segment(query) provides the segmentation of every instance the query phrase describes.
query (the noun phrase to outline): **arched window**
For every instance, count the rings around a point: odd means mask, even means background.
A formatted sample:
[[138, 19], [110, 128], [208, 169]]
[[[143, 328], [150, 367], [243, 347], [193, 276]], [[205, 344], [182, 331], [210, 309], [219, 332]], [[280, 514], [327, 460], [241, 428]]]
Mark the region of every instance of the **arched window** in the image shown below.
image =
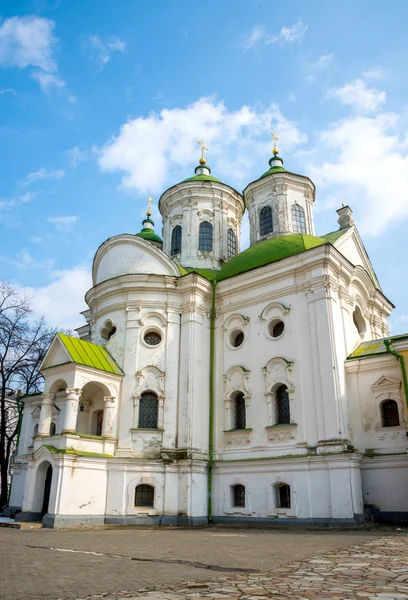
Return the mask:
[[366, 323], [362, 314], [361, 310], [359, 306], [356, 306], [354, 311], [353, 314], [353, 321], [356, 328], [361, 337], [362, 336], [363, 336], [366, 330]]
[[245, 488], [242, 484], [238, 484], [233, 486], [232, 487], [232, 505], [235, 507], [245, 507]]
[[292, 215], [293, 231], [300, 233], [307, 233], [306, 229], [305, 214], [303, 208], [299, 205], [295, 203], [292, 207]]
[[54, 436], [56, 433], [56, 426], [55, 422], [51, 422], [50, 429], [50, 436]]
[[236, 236], [234, 232], [231, 228], [228, 229], [227, 246], [228, 254], [228, 258], [230, 258], [236, 255], [237, 251], [236, 238]]
[[37, 424], [36, 424], [33, 429], [33, 433], [32, 437], [35, 438], [37, 436], [38, 432], [39, 425]]
[[154, 507], [154, 487], [150, 485], [143, 484], [137, 486], [135, 492], [135, 507]]
[[181, 253], [182, 235], [182, 229], [180, 225], [178, 225], [173, 228], [172, 232], [171, 243], [171, 256], [173, 256]]
[[383, 427], [392, 427], [400, 425], [398, 407], [396, 400], [385, 400], [381, 405], [381, 419]]
[[263, 236], [273, 231], [272, 210], [271, 206], [266, 206], [261, 209], [260, 214], [260, 235]]
[[275, 485], [275, 500], [276, 508], [285, 508], [289, 509], [291, 505], [291, 501], [290, 486], [284, 483], [280, 483]]
[[138, 427], [148, 429], [157, 429], [158, 425], [158, 401], [157, 397], [154, 393], [146, 392], [142, 394], [140, 399], [139, 412], [139, 416]]
[[246, 408], [244, 395], [241, 391], [234, 397], [234, 429], [246, 429]]
[[275, 406], [276, 414], [276, 424], [290, 424], [290, 408], [289, 397], [286, 385], [281, 385], [276, 391], [276, 402]]
[[199, 227], [199, 250], [202, 251], [208, 251], [206, 252], [212, 251], [213, 247], [213, 228], [212, 224], [207, 221], [203, 221]]

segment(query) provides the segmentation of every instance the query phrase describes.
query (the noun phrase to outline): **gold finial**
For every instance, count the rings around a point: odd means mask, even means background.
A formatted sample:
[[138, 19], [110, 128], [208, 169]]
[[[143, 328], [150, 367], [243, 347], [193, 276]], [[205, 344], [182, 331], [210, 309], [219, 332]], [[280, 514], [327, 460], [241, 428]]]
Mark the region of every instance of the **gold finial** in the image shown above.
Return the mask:
[[204, 151], [208, 151], [208, 149], [205, 145], [203, 140], [200, 141], [202, 142], [198, 141], [196, 142], [200, 145], [202, 152], [202, 153], [201, 157], [199, 161], [202, 165], [206, 164], [206, 160], [204, 156]]
[[146, 213], [149, 218], [151, 215], [151, 204], [154, 202], [151, 196], [150, 195], [147, 199], [149, 204], [148, 205], [147, 213]]
[[276, 142], [279, 138], [277, 136], [275, 132], [271, 133], [271, 134], [274, 139], [274, 143], [273, 154], [276, 155], [278, 154], [277, 145], [276, 147]]

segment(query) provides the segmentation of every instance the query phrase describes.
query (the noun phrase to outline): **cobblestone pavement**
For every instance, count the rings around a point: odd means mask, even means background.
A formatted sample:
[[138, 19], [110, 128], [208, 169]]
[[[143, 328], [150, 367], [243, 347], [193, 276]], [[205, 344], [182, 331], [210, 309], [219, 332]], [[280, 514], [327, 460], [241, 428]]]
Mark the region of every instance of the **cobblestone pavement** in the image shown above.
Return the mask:
[[[388, 585], [387, 577], [407, 576], [405, 592], [408, 588], [408, 542], [406, 538], [392, 531], [378, 543], [380, 532], [293, 531], [216, 528], [192, 529], [154, 529], [71, 531], [45, 530], [23, 531], [0, 528], [0, 600], [47, 600], [87, 598], [110, 598], [136, 597], [140, 600], [207, 600], [226, 599], [259, 600], [288, 597], [307, 598], [316, 597], [357, 598], [362, 596], [338, 594], [333, 591], [322, 597], [316, 586], [345, 588], [357, 578], [357, 586]], [[371, 554], [366, 557], [349, 556], [353, 554]], [[127, 594], [118, 594], [119, 590], [129, 590]], [[394, 574], [394, 568], [406, 570]], [[405, 583], [399, 580], [397, 585], [404, 587]], [[360, 563], [370, 565], [359, 568]], [[318, 559], [308, 559], [317, 554]], [[353, 551], [345, 550], [354, 545]]]

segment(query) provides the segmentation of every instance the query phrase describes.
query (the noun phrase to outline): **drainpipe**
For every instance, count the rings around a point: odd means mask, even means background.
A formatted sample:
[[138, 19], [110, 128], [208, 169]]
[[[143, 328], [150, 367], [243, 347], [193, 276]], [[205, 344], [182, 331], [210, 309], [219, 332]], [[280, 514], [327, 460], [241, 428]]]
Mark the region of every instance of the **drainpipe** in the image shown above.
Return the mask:
[[390, 339], [385, 339], [384, 344], [386, 348], [387, 353], [391, 354], [396, 357], [400, 364], [403, 381], [406, 402], [408, 406], [408, 382], [405, 362], [404, 360], [404, 356], [396, 352], [391, 346], [392, 342], [392, 338]]
[[212, 478], [213, 456], [213, 450], [214, 444], [213, 440], [214, 434], [214, 372], [215, 350], [215, 304], [216, 282], [214, 279], [212, 282], [212, 300], [211, 313], [210, 336], [210, 358], [209, 381], [209, 452], [208, 475], [208, 499], [207, 510], [209, 523], [212, 523]]

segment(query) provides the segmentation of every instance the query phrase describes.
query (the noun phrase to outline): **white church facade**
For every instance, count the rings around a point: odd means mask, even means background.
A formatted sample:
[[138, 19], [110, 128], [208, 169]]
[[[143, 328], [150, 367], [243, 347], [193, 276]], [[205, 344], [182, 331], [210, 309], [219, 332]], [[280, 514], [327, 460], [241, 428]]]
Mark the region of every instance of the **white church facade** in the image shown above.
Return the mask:
[[[408, 353], [408, 335], [390, 337], [386, 320], [394, 307], [383, 293], [347, 206], [339, 208], [339, 229], [324, 236], [315, 236], [313, 217], [315, 187], [309, 178], [287, 171], [275, 148], [268, 170], [241, 193], [212, 176], [203, 156], [193, 176], [163, 192], [158, 205], [163, 219], [163, 240], [156, 234], [149, 210], [140, 233], [112, 236], [98, 248], [92, 266], [93, 285], [86, 295], [85, 325], [77, 330], [79, 338], [57, 334], [40, 368], [46, 382], [43, 394], [24, 398], [24, 415], [14, 467], [10, 504], [20, 520], [43, 520], [45, 527], [90, 524], [198, 524], [215, 523], [351, 525], [363, 522], [367, 515], [386, 520], [401, 519], [408, 516], [407, 385], [405, 357]], [[240, 253], [240, 225], [245, 208], [249, 215], [251, 247]]]

